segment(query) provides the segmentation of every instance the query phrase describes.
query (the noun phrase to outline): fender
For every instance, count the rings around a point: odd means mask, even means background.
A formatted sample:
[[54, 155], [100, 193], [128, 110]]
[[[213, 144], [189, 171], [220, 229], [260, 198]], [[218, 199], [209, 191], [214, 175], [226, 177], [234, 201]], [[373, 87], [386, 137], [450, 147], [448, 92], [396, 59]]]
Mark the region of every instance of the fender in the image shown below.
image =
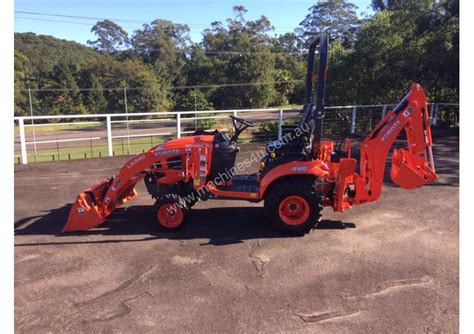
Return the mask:
[[265, 192], [270, 185], [274, 182], [281, 178], [286, 176], [305, 175], [311, 175], [319, 178], [324, 177], [330, 176], [329, 172], [329, 168], [323, 161], [317, 160], [311, 161], [295, 161], [284, 164], [274, 168], [263, 177], [260, 181], [259, 194], [259, 198], [262, 199], [264, 198]]

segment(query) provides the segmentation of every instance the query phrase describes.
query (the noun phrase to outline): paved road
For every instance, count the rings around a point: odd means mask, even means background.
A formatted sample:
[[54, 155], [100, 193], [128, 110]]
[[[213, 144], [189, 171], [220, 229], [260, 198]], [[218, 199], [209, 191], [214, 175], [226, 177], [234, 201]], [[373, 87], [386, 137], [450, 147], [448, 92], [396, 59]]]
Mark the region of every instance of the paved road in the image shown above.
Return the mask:
[[[162, 233], [154, 225], [148, 207], [152, 202], [142, 187], [140, 196], [110, 217], [102, 227], [90, 232], [64, 236], [57, 234], [65, 221], [69, 205], [79, 191], [117, 170], [124, 161], [123, 157], [51, 163], [15, 167], [15, 328], [18, 333], [75, 332], [215, 332], [387, 333], [458, 332], [458, 181], [458, 136], [444, 134], [442, 138], [436, 138], [435, 154], [441, 179], [437, 183], [420, 189], [405, 191], [387, 182], [380, 201], [337, 214], [325, 209], [322, 223], [310, 234], [300, 238], [285, 237], [273, 231], [264, 221], [261, 205], [230, 201], [211, 201], [199, 203], [192, 211], [187, 225], [179, 233]], [[248, 146], [243, 149], [241, 160], [258, 147]]]

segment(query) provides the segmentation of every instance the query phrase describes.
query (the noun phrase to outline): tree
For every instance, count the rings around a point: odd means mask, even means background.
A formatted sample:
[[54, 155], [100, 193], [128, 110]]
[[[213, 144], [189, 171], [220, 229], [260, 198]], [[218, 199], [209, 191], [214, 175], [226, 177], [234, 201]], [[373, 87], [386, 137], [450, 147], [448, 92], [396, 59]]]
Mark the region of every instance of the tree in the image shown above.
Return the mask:
[[[117, 52], [121, 46], [105, 30], [102, 36], [110, 47], [94, 45], [96, 49], [77, 43], [31, 33], [15, 33], [15, 115], [29, 114], [28, 87], [32, 88], [32, 101], [34, 114], [124, 112], [124, 88], [127, 88], [128, 110], [148, 112], [175, 109], [210, 109], [253, 108], [303, 102], [307, 52], [304, 31], [331, 30], [333, 37], [329, 53], [329, 74], [326, 105], [387, 103], [396, 102], [412, 82], [418, 82], [424, 87], [430, 101], [457, 101], [459, 93], [459, 0], [388, 0], [378, 1], [377, 13], [354, 25], [354, 6], [345, 0], [321, 1], [313, 6], [305, 20], [309, 27], [300, 26], [297, 32], [274, 36], [272, 24], [265, 16], [252, 20], [246, 20], [246, 7], [234, 6], [232, 17], [223, 22], [214, 22], [204, 31], [201, 43], [191, 43], [187, 26], [163, 20], [157, 20], [145, 25], [133, 35], [131, 47], [125, 51]], [[171, 86], [210, 85], [204, 89], [177, 90]]]
[[144, 24], [142, 29], [136, 31], [132, 39], [133, 53], [140, 58], [146, 63], [152, 65], [155, 70], [155, 73], [163, 76], [167, 76], [167, 79], [175, 85], [181, 85], [185, 80], [183, 74], [186, 64], [186, 52], [190, 41], [188, 25], [176, 24], [167, 20], [156, 19], [149, 24]]
[[[73, 64], [80, 68], [97, 59], [104, 56], [91, 48], [73, 41], [68, 41], [45, 35], [37, 35], [30, 32], [28, 33], [15, 33], [14, 39], [16, 51], [21, 53], [27, 57], [30, 68], [30, 75], [31, 87], [39, 83], [45, 76], [44, 74], [52, 71], [53, 67], [62, 61]], [[41, 76], [37, 75], [41, 72]]]
[[304, 45], [304, 41], [298, 36], [292, 32], [288, 32], [275, 38], [273, 42], [273, 50], [277, 52], [297, 53], [297, 54], [305, 51]]
[[372, 0], [371, 5], [374, 11], [391, 10], [413, 9], [418, 10], [421, 8], [427, 9], [429, 8], [433, 8], [438, 1], [432, 0]]
[[[279, 36], [273, 40], [273, 50], [275, 53], [275, 69], [277, 73], [276, 77], [278, 82], [276, 88], [278, 93], [275, 104], [280, 105], [284, 105], [290, 103], [302, 104], [304, 96], [304, 81], [306, 74], [306, 61], [303, 55], [305, 54], [304, 41], [294, 33], [287, 33]], [[301, 80], [301, 82], [296, 81]]]
[[418, 82], [424, 87], [430, 101], [457, 100], [459, 88], [459, 18], [456, 0], [451, 0], [427, 9], [422, 2], [417, 6], [405, 7], [394, 10], [385, 10], [378, 12], [369, 20], [363, 24], [357, 35], [357, 40], [351, 53], [345, 60], [345, 81], [352, 82], [352, 91], [358, 92], [353, 97], [355, 103], [380, 103], [395, 102], [402, 96], [405, 89], [413, 82]]
[[205, 94], [200, 90], [192, 89], [186, 92], [181, 92], [176, 95], [174, 108], [173, 109], [177, 111], [193, 111], [212, 110], [214, 109], [211, 103], [207, 99]]
[[236, 86], [217, 88], [209, 92], [209, 99], [217, 109], [230, 108], [251, 108], [268, 106], [275, 102], [276, 92], [274, 84], [267, 83], [275, 81], [275, 57], [271, 52], [272, 40], [267, 33], [273, 29], [269, 20], [264, 16], [252, 21], [246, 21], [244, 16], [246, 9], [242, 6], [236, 6], [233, 9], [236, 17], [227, 19], [225, 27], [221, 22], [213, 22], [210, 29], [204, 31], [201, 46], [206, 55], [199, 55], [202, 66], [202, 72], [207, 74], [206, 83], [213, 84], [244, 84], [240, 86]]
[[403, 0], [372, 0], [371, 5], [374, 11], [380, 11], [382, 10], [393, 9], [400, 5], [399, 4], [403, 2]]
[[296, 31], [299, 35], [307, 41], [313, 37], [306, 34], [310, 33], [311, 34], [323, 32], [328, 32], [333, 40], [342, 41], [345, 45], [350, 46], [353, 40], [353, 36], [360, 24], [359, 20], [356, 13], [357, 6], [345, 0], [330, 0], [318, 2], [308, 9], [310, 12], [300, 24]]
[[212, 96], [211, 101], [221, 109], [230, 108], [246, 109], [249, 108], [260, 108], [272, 105], [276, 97], [276, 91], [273, 82], [275, 81], [274, 62], [274, 57], [269, 53], [261, 53], [257, 58], [255, 54], [247, 54], [233, 57], [228, 63], [226, 67], [226, 77], [236, 83], [242, 83], [245, 85], [230, 87], [223, 87], [216, 90]]
[[149, 67], [137, 59], [133, 59], [121, 61], [111, 60], [106, 58], [90, 65], [88, 71], [101, 78], [101, 83], [104, 88], [104, 96], [107, 101], [107, 112], [112, 113], [125, 112], [124, 89], [127, 89], [127, 106], [129, 112], [156, 112], [170, 109], [171, 105], [170, 92], [170, 88], [167, 82], [156, 76], [154, 72]]
[[64, 60], [55, 65], [49, 75], [48, 80], [44, 88], [45, 90], [38, 93], [41, 104], [41, 109], [53, 114], [62, 114], [66, 115], [71, 114], [79, 114], [87, 112], [82, 104], [82, 100], [78, 85], [75, 79], [77, 75], [77, 68], [75, 64], [71, 64]]
[[84, 69], [81, 78], [81, 83], [82, 87], [89, 87], [89, 89], [82, 94], [83, 98], [83, 103], [84, 105], [90, 113], [105, 113], [107, 109], [107, 100], [104, 95], [104, 88], [100, 79], [98, 75], [88, 69]]
[[428, 10], [423, 10], [416, 19], [417, 23], [415, 33], [418, 37], [418, 42], [422, 51], [422, 57], [419, 62], [420, 71], [423, 75], [424, 84], [431, 90], [430, 96], [437, 101], [456, 101], [459, 97], [459, 0], [448, 0]]
[[98, 21], [92, 28], [91, 31], [97, 36], [97, 40], [93, 41], [87, 41], [87, 43], [99, 51], [106, 54], [111, 54], [119, 50], [128, 46], [129, 42], [128, 33], [120, 26], [112, 21], [108, 20]]
[[28, 58], [23, 54], [15, 50], [14, 55], [14, 110], [15, 116], [26, 115], [28, 112], [29, 104], [27, 92], [23, 91], [27, 88], [29, 73], [29, 68], [30, 66]]

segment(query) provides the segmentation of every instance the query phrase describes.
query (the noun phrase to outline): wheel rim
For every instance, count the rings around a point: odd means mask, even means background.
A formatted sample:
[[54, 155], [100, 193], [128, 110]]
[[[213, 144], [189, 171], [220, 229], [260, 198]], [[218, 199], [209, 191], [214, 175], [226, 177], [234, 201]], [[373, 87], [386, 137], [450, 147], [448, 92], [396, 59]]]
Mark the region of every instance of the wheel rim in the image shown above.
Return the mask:
[[157, 212], [157, 217], [160, 224], [168, 228], [175, 228], [181, 225], [184, 219], [184, 214], [182, 209], [173, 203], [167, 203], [160, 206]]
[[304, 223], [308, 218], [310, 213], [310, 209], [309, 204], [303, 197], [294, 195], [286, 197], [280, 204], [279, 207], [279, 214], [284, 223], [293, 226], [299, 225]]

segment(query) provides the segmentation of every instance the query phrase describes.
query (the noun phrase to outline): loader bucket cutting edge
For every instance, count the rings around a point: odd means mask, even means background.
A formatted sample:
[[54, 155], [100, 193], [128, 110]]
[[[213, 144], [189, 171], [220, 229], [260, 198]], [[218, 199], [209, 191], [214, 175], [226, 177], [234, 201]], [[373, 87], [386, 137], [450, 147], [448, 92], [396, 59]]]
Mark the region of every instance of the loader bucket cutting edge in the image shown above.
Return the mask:
[[69, 213], [68, 219], [62, 231], [62, 232], [83, 231], [96, 227], [104, 222], [104, 220], [108, 214], [104, 213], [102, 202], [104, 191], [108, 184], [108, 180], [106, 180], [86, 191], [79, 194]]

